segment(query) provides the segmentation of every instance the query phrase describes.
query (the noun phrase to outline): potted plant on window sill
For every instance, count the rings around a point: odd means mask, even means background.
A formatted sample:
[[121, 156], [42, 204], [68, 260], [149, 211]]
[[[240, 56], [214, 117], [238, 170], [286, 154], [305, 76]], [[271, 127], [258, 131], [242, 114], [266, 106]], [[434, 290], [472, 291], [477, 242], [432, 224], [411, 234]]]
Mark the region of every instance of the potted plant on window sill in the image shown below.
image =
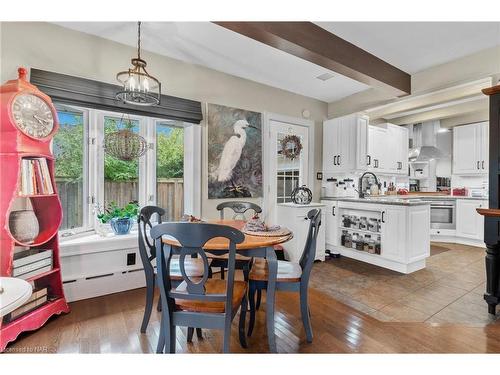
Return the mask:
[[116, 235], [125, 235], [129, 233], [132, 227], [134, 222], [137, 218], [139, 210], [139, 206], [137, 202], [130, 202], [123, 207], [119, 207], [115, 202], [111, 202], [104, 210], [97, 208], [97, 218], [101, 224], [110, 224], [111, 227]]

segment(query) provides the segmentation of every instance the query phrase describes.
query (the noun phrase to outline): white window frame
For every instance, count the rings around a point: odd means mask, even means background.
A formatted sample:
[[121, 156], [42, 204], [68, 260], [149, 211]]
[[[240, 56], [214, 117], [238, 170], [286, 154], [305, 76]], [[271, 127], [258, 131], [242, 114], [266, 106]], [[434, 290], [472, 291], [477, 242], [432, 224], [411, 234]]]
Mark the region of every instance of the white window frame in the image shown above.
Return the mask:
[[[82, 227], [70, 228], [58, 231], [61, 236], [69, 236], [94, 230], [94, 226], [91, 213], [88, 209], [90, 205], [89, 199], [90, 195], [90, 187], [92, 182], [91, 163], [92, 165], [89, 155], [89, 150], [91, 146], [90, 141], [91, 137], [90, 120], [90, 110], [86, 108], [70, 105], [60, 103], [56, 103], [56, 111], [74, 111], [82, 114], [83, 118], [83, 143], [82, 145], [84, 149], [83, 156], [83, 179], [82, 183], [83, 191], [83, 200], [81, 203], [84, 207], [83, 214]], [[53, 151], [53, 141], [51, 144], [51, 151]]]
[[[79, 228], [58, 231], [62, 237], [77, 235], [93, 234], [98, 223], [95, 213], [95, 206], [104, 207], [104, 117], [110, 117], [121, 118], [123, 113], [84, 108], [72, 105], [60, 104], [59, 108], [83, 112], [84, 130], [84, 174], [83, 183], [84, 199], [83, 226]], [[184, 127], [184, 212], [201, 217], [201, 181], [202, 171], [201, 138], [202, 130], [200, 125], [172, 121], [172, 126]], [[145, 156], [139, 159], [139, 189], [138, 198], [140, 207], [156, 204], [156, 123], [161, 122], [170, 122], [170, 120], [134, 115], [130, 115], [130, 120], [139, 120], [139, 134], [144, 137], [148, 145], [148, 149]]]

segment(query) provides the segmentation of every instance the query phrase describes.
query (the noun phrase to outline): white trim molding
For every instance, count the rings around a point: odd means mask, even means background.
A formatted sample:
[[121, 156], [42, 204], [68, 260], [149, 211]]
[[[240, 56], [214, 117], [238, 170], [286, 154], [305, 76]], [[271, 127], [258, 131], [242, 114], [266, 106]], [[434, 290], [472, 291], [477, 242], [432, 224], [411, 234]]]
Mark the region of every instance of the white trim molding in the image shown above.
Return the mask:
[[270, 127], [271, 121], [286, 123], [297, 126], [308, 127], [308, 179], [305, 183], [309, 186], [313, 186], [314, 182], [314, 148], [315, 128], [313, 120], [299, 118], [273, 113], [265, 112], [263, 115], [263, 148], [262, 152], [263, 164], [263, 182], [264, 186], [263, 197], [263, 213], [265, 218], [268, 214], [269, 208], [271, 204], [275, 204], [275, 202], [270, 202], [271, 195], [270, 193], [271, 183], [270, 178], [275, 178], [275, 176], [270, 176], [270, 167], [266, 160], [270, 160], [269, 149], [270, 151]]

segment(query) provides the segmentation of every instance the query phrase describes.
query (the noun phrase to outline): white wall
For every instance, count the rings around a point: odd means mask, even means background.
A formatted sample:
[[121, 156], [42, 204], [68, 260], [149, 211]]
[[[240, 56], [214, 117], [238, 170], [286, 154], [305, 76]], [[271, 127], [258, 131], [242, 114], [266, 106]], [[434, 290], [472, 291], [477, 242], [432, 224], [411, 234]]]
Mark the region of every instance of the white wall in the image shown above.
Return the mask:
[[448, 156], [446, 158], [438, 159], [436, 163], [436, 177], [451, 177], [452, 171], [452, 146], [453, 134], [451, 130], [446, 132], [440, 133], [437, 134], [436, 147]]
[[[51, 24], [34, 22], [22, 23], [2, 22], [0, 26], [1, 44], [1, 62], [0, 79], [2, 83], [17, 76], [16, 70], [19, 66], [32, 67], [111, 83], [115, 83], [116, 72], [128, 67], [130, 59], [136, 52], [135, 48]], [[311, 114], [310, 119], [315, 122], [314, 171], [321, 171], [322, 139], [322, 121], [327, 117], [327, 104], [320, 101], [195, 65], [144, 51], [142, 56], [147, 60], [149, 69], [162, 83], [163, 94], [201, 101], [205, 112], [205, 103], [212, 103], [241, 108], [254, 111], [276, 113], [294, 117], [301, 117], [302, 110], [307, 109]], [[216, 217], [215, 207], [220, 201], [207, 199], [207, 161], [206, 124], [202, 122], [203, 132], [202, 151], [203, 155], [202, 196], [202, 216], [207, 218]], [[319, 199], [320, 183], [315, 183], [313, 189], [315, 198]], [[261, 199], [256, 199], [256, 203], [261, 203]]]
[[[465, 57], [415, 73], [411, 78], [411, 85], [412, 95], [416, 95], [431, 92], [436, 90], [487, 77], [493, 77], [493, 82], [497, 82], [500, 77], [500, 47], [493, 47]], [[372, 108], [395, 101], [397, 99], [378, 89], [370, 89], [329, 104], [328, 107], [328, 118], [334, 118], [347, 114]]]

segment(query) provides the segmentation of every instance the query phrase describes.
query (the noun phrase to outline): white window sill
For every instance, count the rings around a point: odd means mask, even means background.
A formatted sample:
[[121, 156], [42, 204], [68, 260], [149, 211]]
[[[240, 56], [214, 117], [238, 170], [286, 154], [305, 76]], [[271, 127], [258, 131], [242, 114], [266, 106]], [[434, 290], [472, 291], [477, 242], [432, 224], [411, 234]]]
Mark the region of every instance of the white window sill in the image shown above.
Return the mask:
[[138, 248], [138, 233], [136, 229], [125, 235], [115, 235], [114, 233], [110, 233], [105, 236], [102, 236], [94, 232], [89, 233], [88, 235], [80, 236], [76, 238], [60, 238], [60, 256], [63, 257], [79, 255], [99, 252], [120, 250], [134, 248]]

